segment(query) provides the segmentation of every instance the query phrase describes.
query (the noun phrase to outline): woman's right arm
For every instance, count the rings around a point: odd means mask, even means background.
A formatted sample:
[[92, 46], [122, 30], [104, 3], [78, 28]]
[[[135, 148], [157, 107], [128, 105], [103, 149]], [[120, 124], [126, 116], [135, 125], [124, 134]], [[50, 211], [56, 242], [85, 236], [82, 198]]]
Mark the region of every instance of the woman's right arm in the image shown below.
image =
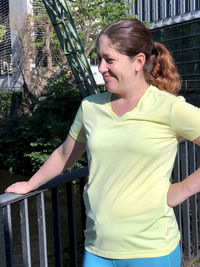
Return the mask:
[[75, 140], [69, 135], [68, 136], [62, 145], [57, 148], [50, 156], [47, 160], [35, 174], [28, 181], [24, 182], [18, 182], [8, 187], [8, 188], [4, 191], [8, 193], [13, 192], [11, 193], [25, 194], [31, 191], [36, 189], [43, 184], [44, 184], [53, 178], [61, 173], [65, 170], [73, 165], [73, 163], [79, 159], [85, 151], [85, 144], [79, 142]]

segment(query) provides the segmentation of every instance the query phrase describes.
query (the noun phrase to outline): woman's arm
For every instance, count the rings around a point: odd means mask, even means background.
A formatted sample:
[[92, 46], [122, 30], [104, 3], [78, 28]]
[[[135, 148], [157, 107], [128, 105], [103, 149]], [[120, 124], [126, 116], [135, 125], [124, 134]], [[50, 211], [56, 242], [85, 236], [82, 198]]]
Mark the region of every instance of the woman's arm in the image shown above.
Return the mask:
[[[182, 181], [178, 183], [172, 184], [170, 185], [169, 190], [167, 196], [167, 204], [172, 207], [173, 207], [181, 203], [189, 197], [200, 191], [200, 168], [197, 169], [197, 170], [187, 177]], [[198, 145], [200, 146], [200, 136], [193, 141], [193, 142]]]
[[83, 144], [75, 140], [69, 135], [68, 136], [62, 145], [57, 148], [50, 156], [47, 160], [35, 174], [31, 177], [29, 181], [25, 182], [18, 182], [10, 186], [6, 189], [6, 192], [11, 192], [20, 194], [24, 194], [29, 192], [30, 191], [34, 190], [43, 184], [47, 182], [65, 170], [73, 165], [73, 163], [79, 159], [85, 151], [85, 144]]

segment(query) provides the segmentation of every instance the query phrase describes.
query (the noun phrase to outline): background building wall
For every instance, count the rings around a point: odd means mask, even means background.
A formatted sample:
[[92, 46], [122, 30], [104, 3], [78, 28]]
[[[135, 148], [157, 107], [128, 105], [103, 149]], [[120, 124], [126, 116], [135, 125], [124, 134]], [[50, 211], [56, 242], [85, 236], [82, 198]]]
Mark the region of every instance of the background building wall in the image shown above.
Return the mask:
[[133, 7], [130, 11], [130, 14], [136, 14], [141, 21], [149, 21], [151, 24], [152, 39], [156, 42], [163, 43], [168, 49], [172, 55], [176, 63], [182, 79], [182, 88], [180, 92], [187, 100], [187, 101], [200, 107], [200, 0], [135, 0]]
[[154, 29], [152, 31], [152, 36], [154, 41], [163, 43], [168, 49], [171, 53], [175, 61], [182, 79], [182, 94], [187, 95], [191, 100], [195, 101], [195, 104], [200, 105], [200, 99], [195, 97], [190, 96], [195, 93], [196, 95], [200, 94], [200, 19], [196, 19], [172, 25]]

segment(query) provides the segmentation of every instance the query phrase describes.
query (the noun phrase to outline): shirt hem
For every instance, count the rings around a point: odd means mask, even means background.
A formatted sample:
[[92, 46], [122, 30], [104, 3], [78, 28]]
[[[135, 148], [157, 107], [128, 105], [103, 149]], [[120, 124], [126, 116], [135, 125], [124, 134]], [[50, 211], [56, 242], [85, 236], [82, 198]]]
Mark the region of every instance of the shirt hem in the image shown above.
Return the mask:
[[125, 252], [127, 253], [121, 252], [107, 252], [101, 251], [95, 248], [90, 246], [86, 246], [85, 249], [89, 252], [97, 256], [105, 258], [114, 259], [123, 259], [142, 258], [151, 258], [160, 257], [168, 255], [175, 250], [178, 245], [180, 241], [180, 239], [179, 238], [174, 245], [167, 249], [161, 250], [156, 250], [149, 252], [135, 252], [137, 253], [129, 252]]

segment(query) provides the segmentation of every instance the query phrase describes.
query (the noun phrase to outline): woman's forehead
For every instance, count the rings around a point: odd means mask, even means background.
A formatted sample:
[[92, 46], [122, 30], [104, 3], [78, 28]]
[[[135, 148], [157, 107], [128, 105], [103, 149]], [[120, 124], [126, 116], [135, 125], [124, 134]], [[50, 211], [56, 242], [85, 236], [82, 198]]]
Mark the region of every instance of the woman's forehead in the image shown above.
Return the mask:
[[97, 49], [98, 53], [103, 53], [101, 52], [106, 50], [107, 52], [110, 51], [114, 51], [118, 52], [117, 51], [115, 47], [112, 43], [110, 39], [105, 35], [103, 35], [99, 38], [98, 43]]

